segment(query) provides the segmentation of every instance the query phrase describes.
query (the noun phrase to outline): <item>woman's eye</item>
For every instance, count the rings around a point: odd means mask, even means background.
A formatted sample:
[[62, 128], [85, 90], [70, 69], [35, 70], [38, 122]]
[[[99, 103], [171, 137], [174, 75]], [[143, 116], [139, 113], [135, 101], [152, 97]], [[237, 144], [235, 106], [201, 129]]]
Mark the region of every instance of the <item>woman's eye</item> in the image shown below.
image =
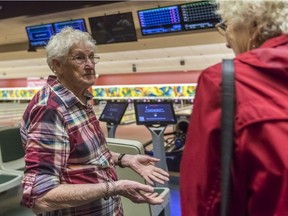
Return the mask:
[[84, 60], [87, 59], [83, 56], [77, 56], [76, 59], [79, 60]]

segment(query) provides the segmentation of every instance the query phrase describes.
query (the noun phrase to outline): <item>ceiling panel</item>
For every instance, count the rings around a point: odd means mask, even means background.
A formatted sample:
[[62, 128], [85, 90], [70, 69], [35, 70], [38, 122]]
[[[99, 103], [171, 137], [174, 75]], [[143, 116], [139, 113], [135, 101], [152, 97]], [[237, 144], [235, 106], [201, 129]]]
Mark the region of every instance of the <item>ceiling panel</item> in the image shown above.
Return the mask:
[[8, 19], [8, 18], [24, 16], [31, 17], [35, 17], [46, 14], [51, 14], [53, 13], [66, 11], [73, 10], [81, 8], [86, 8], [108, 4], [112, 4], [116, 2], [123, 2], [121, 1], [73, 1], [64, 0], [60, 1], [1, 1], [0, 4], [0, 19]]
[[[27, 36], [25, 30], [25, 26], [61, 21], [71, 19], [84, 18], [89, 31], [88, 17], [97, 16], [102, 16], [106, 14], [114, 14], [120, 12], [132, 11], [138, 38], [137, 42], [124, 43], [105, 45], [98, 45], [97, 52], [101, 58], [100, 63], [95, 68], [100, 75], [120, 73], [133, 73], [132, 68], [132, 64], [136, 64], [137, 72], [181, 71], [194, 70], [201, 70], [222, 60], [222, 58], [233, 57], [233, 52], [225, 47], [225, 39], [213, 29], [206, 31], [192, 31], [179, 34], [175, 33], [164, 35], [157, 35], [153, 37], [143, 37], [140, 32], [137, 14], [137, 10], [150, 8], [154, 8], [158, 6], [172, 5], [190, 2], [191, 1], [118, 1], [116, 2], [98, 1], [98, 5], [93, 5], [85, 6], [86, 3], [92, 4], [92, 2], [84, 2], [82, 6], [63, 11], [63, 8], [54, 1], [49, 1], [49, 8], [52, 7], [57, 11], [52, 13], [48, 10], [42, 13], [38, 13], [44, 8], [35, 5], [33, 1], [28, 4], [40, 11], [33, 13], [24, 12], [24, 6], [22, 16], [15, 16], [11, 14], [10, 18], [5, 17], [6, 15], [0, 12], [1, 25], [0, 26], [0, 79], [37, 76], [42, 77], [48, 76], [51, 72], [46, 63], [46, 55], [44, 49], [37, 49], [37, 52], [27, 52], [28, 46]], [[21, 5], [13, 1], [9, 3], [15, 8]], [[185, 60], [185, 65], [180, 64], [180, 60]], [[77, 4], [72, 1], [68, 1], [69, 4]]]

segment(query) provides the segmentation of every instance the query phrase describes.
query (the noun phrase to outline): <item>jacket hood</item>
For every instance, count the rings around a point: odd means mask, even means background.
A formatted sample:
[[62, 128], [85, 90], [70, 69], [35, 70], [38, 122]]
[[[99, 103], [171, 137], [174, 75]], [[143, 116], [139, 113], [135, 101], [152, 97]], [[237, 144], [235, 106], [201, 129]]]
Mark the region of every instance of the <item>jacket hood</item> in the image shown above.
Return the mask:
[[283, 76], [283, 78], [288, 79], [288, 35], [286, 34], [270, 39], [263, 43], [259, 49], [255, 49], [245, 53], [238, 55], [235, 59], [252, 67], [255, 67], [265, 71], [268, 73], [270, 72], [278, 76]]

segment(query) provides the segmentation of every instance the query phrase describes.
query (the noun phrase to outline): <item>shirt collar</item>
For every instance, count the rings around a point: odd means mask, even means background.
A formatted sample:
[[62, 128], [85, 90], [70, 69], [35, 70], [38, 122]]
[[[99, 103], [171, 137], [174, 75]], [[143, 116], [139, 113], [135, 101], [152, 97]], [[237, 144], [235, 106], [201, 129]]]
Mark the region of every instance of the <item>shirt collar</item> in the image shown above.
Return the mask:
[[[58, 95], [61, 100], [62, 100], [66, 107], [70, 107], [76, 104], [77, 103], [79, 103], [85, 106], [87, 106], [81, 102], [78, 97], [76, 97], [74, 93], [65, 87], [58, 81], [56, 76], [52, 75], [51, 74], [48, 78], [47, 83], [57, 96]], [[92, 99], [93, 97], [93, 95], [88, 91], [86, 91], [84, 96], [87, 98], [87, 101]]]

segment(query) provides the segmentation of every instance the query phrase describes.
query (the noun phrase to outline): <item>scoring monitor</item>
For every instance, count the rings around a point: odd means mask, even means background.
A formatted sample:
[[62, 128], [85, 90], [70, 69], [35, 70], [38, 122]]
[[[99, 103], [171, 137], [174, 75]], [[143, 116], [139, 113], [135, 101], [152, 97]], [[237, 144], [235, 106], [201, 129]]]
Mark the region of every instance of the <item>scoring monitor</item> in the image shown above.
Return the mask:
[[126, 102], [116, 102], [108, 101], [99, 118], [99, 121], [108, 122], [106, 123], [120, 124], [122, 118], [125, 112], [128, 105], [128, 103]]
[[166, 101], [160, 102], [136, 102], [135, 100], [134, 105], [135, 112], [136, 118], [136, 124], [141, 125], [161, 125], [176, 124], [177, 121], [175, 115], [173, 104], [174, 103]]

